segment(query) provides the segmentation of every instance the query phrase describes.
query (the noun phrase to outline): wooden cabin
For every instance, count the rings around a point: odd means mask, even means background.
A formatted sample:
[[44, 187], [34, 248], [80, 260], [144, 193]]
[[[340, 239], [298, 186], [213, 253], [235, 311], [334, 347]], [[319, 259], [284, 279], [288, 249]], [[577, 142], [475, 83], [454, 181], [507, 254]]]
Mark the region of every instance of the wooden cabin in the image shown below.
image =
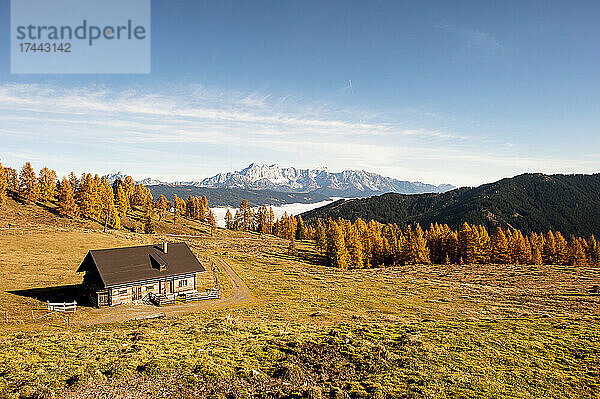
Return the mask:
[[130, 303], [144, 300], [153, 295], [189, 294], [195, 291], [197, 277], [206, 270], [190, 250], [186, 243], [164, 243], [160, 245], [151, 245], [95, 250], [90, 250], [76, 272], [85, 272], [83, 280], [83, 286], [95, 305], [99, 307]]

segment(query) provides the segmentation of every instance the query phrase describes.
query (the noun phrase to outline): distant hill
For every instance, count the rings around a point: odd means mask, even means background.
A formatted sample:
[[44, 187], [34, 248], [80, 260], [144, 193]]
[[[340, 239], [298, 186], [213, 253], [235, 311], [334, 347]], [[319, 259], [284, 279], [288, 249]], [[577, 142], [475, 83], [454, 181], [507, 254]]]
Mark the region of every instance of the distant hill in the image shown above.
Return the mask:
[[[362, 170], [347, 170], [340, 172], [329, 172], [327, 168], [309, 169], [299, 169], [292, 167], [282, 167], [276, 164], [272, 165], [259, 165], [254, 163], [239, 171], [220, 173], [214, 176], [200, 180], [169, 182], [169, 183], [150, 178], [144, 179], [140, 182], [147, 186], [163, 185], [178, 186], [190, 186], [217, 189], [266, 190], [288, 193], [313, 193], [327, 196], [350, 198], [354, 197], [364, 197], [391, 192], [406, 194], [445, 192], [456, 187], [448, 184], [436, 185], [398, 180]], [[105, 176], [110, 183], [119, 178], [123, 179], [125, 175], [121, 172]]]
[[465, 222], [485, 225], [489, 227], [499, 226], [506, 227], [510, 226], [525, 231], [545, 231], [549, 229], [558, 230], [567, 234], [600, 235], [600, 174], [588, 175], [558, 175], [525, 174], [473, 188], [462, 188], [438, 194], [404, 195], [391, 193], [369, 198], [349, 200], [341, 200], [320, 208], [307, 212], [302, 215], [305, 220], [314, 220], [318, 218], [342, 218], [354, 220], [360, 217], [366, 220], [372, 219], [382, 223], [419, 223], [425, 227], [434, 222], [446, 224], [456, 228]]
[[246, 199], [251, 206], [271, 205], [275, 206], [292, 203], [314, 203], [329, 200], [329, 197], [318, 193], [287, 193], [270, 190], [251, 190], [235, 188], [223, 189], [225, 188], [209, 188], [186, 185], [157, 184], [147, 186], [155, 200], [161, 194], [171, 200], [175, 194], [185, 200], [189, 196], [206, 196], [210, 206], [229, 206], [238, 207], [242, 200]]

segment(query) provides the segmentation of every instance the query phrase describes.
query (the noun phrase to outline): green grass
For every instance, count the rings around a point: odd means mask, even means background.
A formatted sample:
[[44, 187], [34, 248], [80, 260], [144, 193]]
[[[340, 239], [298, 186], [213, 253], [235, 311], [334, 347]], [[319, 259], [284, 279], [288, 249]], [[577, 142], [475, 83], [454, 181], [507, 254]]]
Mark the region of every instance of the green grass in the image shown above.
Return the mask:
[[350, 398], [372, 397], [425, 398], [429, 397], [538, 398], [597, 397], [600, 393], [600, 319], [590, 318], [577, 320], [545, 318], [491, 322], [426, 322], [414, 324], [373, 324], [345, 323], [325, 328], [314, 325], [287, 325], [237, 322], [220, 311], [220, 316], [209, 321], [193, 315], [165, 321], [129, 323], [109, 328], [95, 327], [74, 331], [26, 333], [17, 334], [0, 343], [0, 394], [4, 397], [42, 395], [69, 389], [81, 394], [101, 388], [110, 391], [112, 385], [124, 378], [150, 378], [158, 385], [165, 374], [177, 374], [177, 389], [188, 394], [206, 392], [247, 396], [252, 392], [283, 397], [319, 397], [346, 393]]
[[[250, 287], [254, 300], [231, 309], [207, 310], [162, 320], [78, 327], [65, 328], [58, 317], [31, 321], [29, 311], [43, 306], [32, 297], [10, 291], [75, 284], [82, 280], [74, 271], [89, 248], [135, 245], [165, 239], [160, 236], [84, 231], [82, 225], [68, 232], [53, 227], [53, 218], [45, 227], [26, 232], [0, 233], [0, 310], [9, 310], [10, 323], [0, 322], [0, 398], [71, 397], [156, 397], [159, 391], [172, 398], [210, 397], [349, 398], [559, 398], [600, 397], [600, 296], [591, 289], [600, 283], [600, 268], [516, 265], [419, 265], [380, 269], [343, 271], [322, 266], [312, 243], [298, 241], [299, 257], [287, 256], [287, 241], [272, 237], [220, 230], [217, 236], [187, 239], [196, 254], [216, 255], [227, 262]], [[113, 312], [127, 312], [126, 308], [117, 307], [98, 311], [81, 308], [71, 320], [94, 323]], [[226, 295], [234, 289], [230, 282], [219, 272]]]

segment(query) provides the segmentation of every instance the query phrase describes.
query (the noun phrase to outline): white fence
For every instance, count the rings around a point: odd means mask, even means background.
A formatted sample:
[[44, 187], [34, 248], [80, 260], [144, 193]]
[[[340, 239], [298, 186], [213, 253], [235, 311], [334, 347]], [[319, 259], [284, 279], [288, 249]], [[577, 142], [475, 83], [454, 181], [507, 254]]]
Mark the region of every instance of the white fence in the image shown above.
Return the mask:
[[77, 303], [75, 300], [74, 302], [68, 303], [62, 302], [64, 303], [52, 303], [48, 302], [47, 307], [49, 312], [58, 312], [71, 313], [75, 313], [75, 312], [77, 308]]

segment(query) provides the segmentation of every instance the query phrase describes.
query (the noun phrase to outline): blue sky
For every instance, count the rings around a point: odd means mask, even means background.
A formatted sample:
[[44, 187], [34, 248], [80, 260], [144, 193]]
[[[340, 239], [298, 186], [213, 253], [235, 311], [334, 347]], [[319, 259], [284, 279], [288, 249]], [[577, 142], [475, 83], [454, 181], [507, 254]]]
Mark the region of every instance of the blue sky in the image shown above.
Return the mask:
[[302, 167], [327, 166], [330, 170], [363, 169], [402, 179], [472, 186], [525, 172], [568, 173], [594, 173], [600, 170], [600, 44], [600, 2], [511, 1], [317, 2], [152, 1], [152, 72], [147, 75], [22, 75], [9, 73], [9, 1], [0, 1], [0, 161], [7, 165], [19, 166], [28, 159], [38, 168], [47, 165], [61, 173], [89, 171], [104, 173], [121, 170], [137, 178], [152, 177], [170, 180], [186, 180], [244, 167], [253, 162]]

